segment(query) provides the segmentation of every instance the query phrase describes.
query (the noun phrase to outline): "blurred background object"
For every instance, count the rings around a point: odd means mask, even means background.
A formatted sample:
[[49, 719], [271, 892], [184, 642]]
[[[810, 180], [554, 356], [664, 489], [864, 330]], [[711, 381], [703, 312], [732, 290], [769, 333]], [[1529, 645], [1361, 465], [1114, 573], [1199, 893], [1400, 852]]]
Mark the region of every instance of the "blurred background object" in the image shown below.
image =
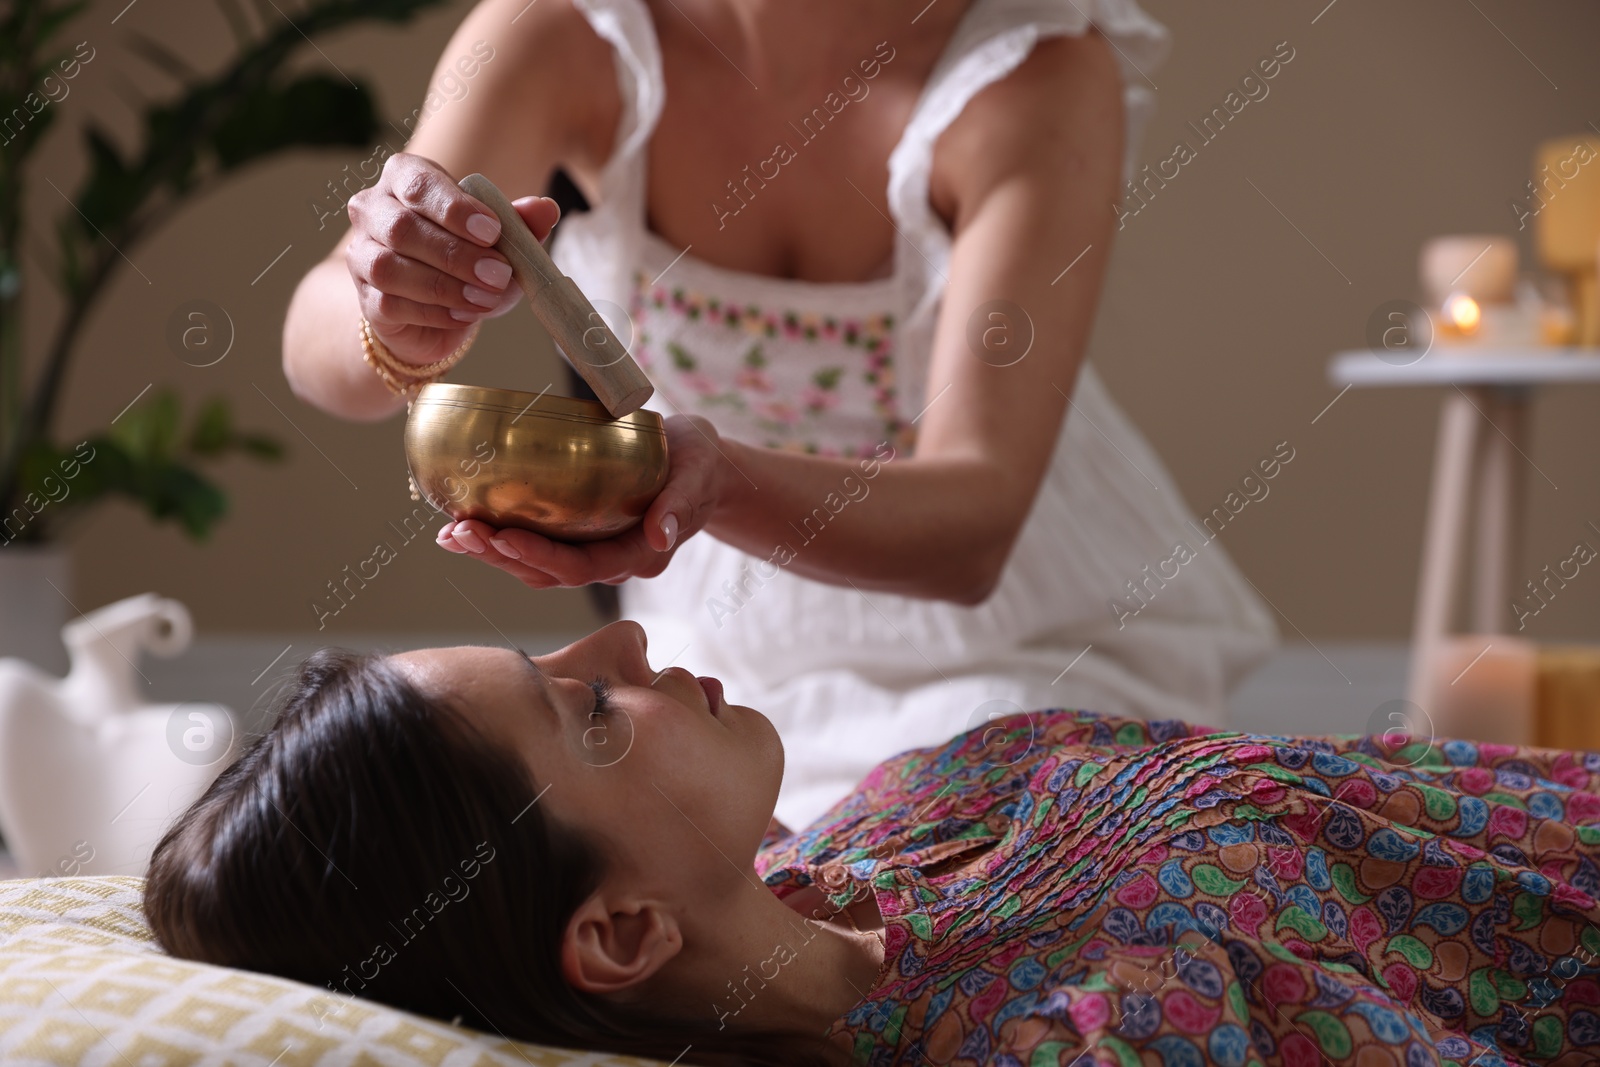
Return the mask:
[[236, 752], [234, 720], [228, 708], [204, 702], [150, 703], [141, 694], [146, 682], [138, 664], [146, 653], [174, 657], [188, 646], [194, 630], [184, 605], [146, 593], [100, 608], [66, 625], [59, 635], [71, 654], [71, 669], [64, 679], [51, 676], [16, 658], [0, 659], [0, 830], [19, 874], [38, 877], [86, 874], [143, 875], [154, 846], [168, 823], [198, 796]]
[[1563, 274], [1570, 287], [1576, 313], [1576, 344], [1589, 346], [1600, 345], [1600, 288], [1597, 284], [1597, 259], [1600, 255], [1600, 164], [1600, 138], [1580, 134], [1575, 137], [1556, 138], [1539, 145], [1533, 179], [1528, 184], [1530, 195], [1537, 205], [1534, 218], [1539, 258], [1547, 269]]

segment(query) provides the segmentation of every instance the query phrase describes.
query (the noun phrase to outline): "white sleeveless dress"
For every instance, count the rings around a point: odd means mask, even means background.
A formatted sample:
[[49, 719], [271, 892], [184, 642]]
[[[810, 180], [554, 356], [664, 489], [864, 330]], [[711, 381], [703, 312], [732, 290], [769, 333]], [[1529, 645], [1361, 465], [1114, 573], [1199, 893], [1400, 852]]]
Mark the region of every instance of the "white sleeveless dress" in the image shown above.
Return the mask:
[[[1158, 458], [1085, 361], [1048, 471], [994, 595], [974, 608], [821, 583], [782, 569], [783, 555], [752, 556], [704, 534], [688, 539], [661, 576], [627, 581], [620, 589], [621, 614], [645, 626], [653, 667], [676, 665], [723, 680], [729, 701], [758, 708], [774, 721], [784, 741], [787, 766], [777, 816], [791, 826], [803, 825], [848, 791], [873, 764], [903, 749], [938, 742], [1009, 709], [1071, 706], [1127, 716], [1224, 723], [1226, 693], [1277, 642], [1276, 624], [1218, 544], [1200, 541], [1180, 492]], [[597, 33], [614, 46], [625, 114], [592, 211], [563, 221], [553, 257], [614, 322], [656, 387], [653, 410], [704, 414], [727, 436], [755, 444], [846, 457], [911, 454], [952, 237], [927, 202], [932, 149], [939, 135], [979, 90], [1013, 70], [1042, 36], [1083, 33], [1090, 20], [1116, 45], [1124, 76], [1128, 123], [1126, 174], [1153, 103], [1142, 79], [1166, 56], [1168, 33], [1130, 0], [974, 0], [932, 72], [889, 164], [888, 204], [898, 233], [890, 276], [861, 283], [816, 283], [747, 274], [702, 261], [646, 230], [646, 146], [663, 108], [662, 55], [643, 0], [576, 0]], [[787, 136], [792, 153], [829, 134], [823, 119], [871, 96], [860, 77], [805, 122], [802, 104]], [[1138, 607], [1129, 585], [1172, 554], [1179, 540], [1197, 553], [1131, 617], [1114, 606]], [[781, 160], [755, 163], [728, 212], [781, 176]], [[859, 475], [828, 504], [832, 514], [869, 496], [872, 483]], [[788, 542], [797, 555], [827, 516]]]

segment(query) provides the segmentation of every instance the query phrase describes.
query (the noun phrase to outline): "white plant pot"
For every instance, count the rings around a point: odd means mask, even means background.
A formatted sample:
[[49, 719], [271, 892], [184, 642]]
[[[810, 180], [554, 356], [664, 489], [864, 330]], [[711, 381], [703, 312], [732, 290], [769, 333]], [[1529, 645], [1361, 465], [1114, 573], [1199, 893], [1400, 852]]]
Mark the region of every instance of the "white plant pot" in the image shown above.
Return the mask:
[[66, 670], [68, 659], [61, 637], [62, 625], [77, 612], [72, 610], [68, 598], [74, 595], [71, 586], [71, 553], [65, 546], [0, 543], [0, 656], [25, 659], [47, 673], [58, 674]]

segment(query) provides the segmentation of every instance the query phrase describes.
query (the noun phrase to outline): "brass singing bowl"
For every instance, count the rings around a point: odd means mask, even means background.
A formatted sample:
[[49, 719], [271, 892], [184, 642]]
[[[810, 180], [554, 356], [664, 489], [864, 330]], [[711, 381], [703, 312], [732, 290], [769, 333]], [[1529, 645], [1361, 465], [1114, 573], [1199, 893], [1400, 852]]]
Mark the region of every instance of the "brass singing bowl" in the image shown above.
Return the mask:
[[413, 401], [404, 432], [405, 452], [413, 483], [424, 499], [456, 520], [476, 519], [498, 528], [517, 526], [563, 542], [588, 542], [610, 537], [636, 526], [667, 480], [668, 469], [667, 439], [660, 414], [642, 409], [614, 419], [599, 402], [544, 394], [434, 382], [423, 387]]

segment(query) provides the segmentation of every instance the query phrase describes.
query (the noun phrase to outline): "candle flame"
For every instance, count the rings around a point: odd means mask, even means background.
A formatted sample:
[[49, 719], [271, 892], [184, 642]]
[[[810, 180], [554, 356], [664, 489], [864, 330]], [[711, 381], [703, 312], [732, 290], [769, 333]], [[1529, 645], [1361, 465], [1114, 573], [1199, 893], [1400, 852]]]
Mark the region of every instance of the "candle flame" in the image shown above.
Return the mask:
[[1481, 321], [1481, 309], [1477, 301], [1469, 295], [1456, 293], [1451, 295], [1445, 300], [1442, 311], [1446, 323], [1462, 334], [1470, 334], [1476, 331]]

